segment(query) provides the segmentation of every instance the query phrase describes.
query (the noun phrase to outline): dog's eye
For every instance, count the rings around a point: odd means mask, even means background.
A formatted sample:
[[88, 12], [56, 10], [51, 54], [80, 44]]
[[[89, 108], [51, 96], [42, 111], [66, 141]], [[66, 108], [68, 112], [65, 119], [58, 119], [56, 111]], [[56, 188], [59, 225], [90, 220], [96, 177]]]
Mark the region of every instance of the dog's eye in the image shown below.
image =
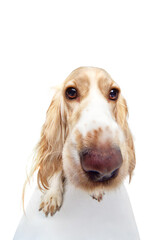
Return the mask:
[[109, 97], [110, 100], [117, 100], [118, 99], [119, 91], [118, 89], [114, 88], [110, 90]]
[[68, 89], [67, 87], [65, 94], [66, 92], [66, 96], [67, 98], [73, 100], [71, 99], [76, 99], [78, 95], [77, 90], [75, 88], [71, 87], [69, 87]]

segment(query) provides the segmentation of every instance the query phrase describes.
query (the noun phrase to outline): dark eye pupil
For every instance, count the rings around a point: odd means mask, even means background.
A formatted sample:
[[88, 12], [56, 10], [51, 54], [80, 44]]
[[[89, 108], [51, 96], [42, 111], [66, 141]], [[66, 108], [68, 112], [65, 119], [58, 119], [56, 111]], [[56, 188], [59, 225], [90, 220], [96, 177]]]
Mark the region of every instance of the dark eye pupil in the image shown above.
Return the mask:
[[71, 99], [75, 99], [77, 96], [77, 90], [74, 88], [71, 87], [66, 90], [66, 94], [67, 98]]
[[109, 97], [111, 100], [116, 100], [118, 97], [118, 90], [116, 89], [111, 89]]

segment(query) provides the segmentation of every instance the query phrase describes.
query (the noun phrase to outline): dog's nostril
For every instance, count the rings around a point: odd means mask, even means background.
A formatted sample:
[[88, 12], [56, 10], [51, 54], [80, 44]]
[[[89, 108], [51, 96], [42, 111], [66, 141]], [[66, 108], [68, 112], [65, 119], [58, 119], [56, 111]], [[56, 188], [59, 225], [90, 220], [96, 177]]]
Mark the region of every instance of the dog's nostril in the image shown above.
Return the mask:
[[97, 171], [87, 171], [87, 173], [94, 175], [100, 176], [99, 175], [101, 174]]
[[102, 182], [107, 181], [114, 178], [118, 175], [119, 169], [114, 170], [112, 173], [109, 173], [105, 175], [103, 175], [97, 171], [86, 171], [87, 174], [90, 179], [91, 180], [95, 182]]
[[86, 171], [86, 172], [90, 179], [95, 181], [96, 180], [100, 179], [101, 175], [98, 171]]
[[117, 176], [119, 171], [119, 168], [115, 170], [111, 173], [111, 177], [113, 178]]

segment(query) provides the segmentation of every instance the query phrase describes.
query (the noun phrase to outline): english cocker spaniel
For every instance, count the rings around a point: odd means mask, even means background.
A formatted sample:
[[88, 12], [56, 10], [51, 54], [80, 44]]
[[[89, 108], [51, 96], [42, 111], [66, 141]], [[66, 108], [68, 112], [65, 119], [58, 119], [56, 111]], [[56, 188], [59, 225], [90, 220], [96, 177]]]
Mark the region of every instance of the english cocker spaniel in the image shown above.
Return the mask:
[[67, 181], [82, 189], [99, 201], [101, 200], [105, 191], [109, 189], [113, 189], [120, 185], [126, 176], [129, 174], [131, 180], [132, 173], [135, 166], [135, 157], [134, 146], [131, 133], [127, 123], [127, 114], [128, 112], [126, 102], [122, 95], [119, 87], [105, 70], [93, 67], [82, 67], [75, 70], [69, 75], [60, 89], [57, 89], [46, 114], [46, 120], [43, 126], [40, 140], [37, 146], [35, 159], [31, 170], [30, 177], [38, 169], [37, 179], [38, 185], [43, 192], [42, 199], [39, 210], [43, 210], [46, 216], [49, 214], [52, 215], [59, 209], [62, 203], [65, 182]]

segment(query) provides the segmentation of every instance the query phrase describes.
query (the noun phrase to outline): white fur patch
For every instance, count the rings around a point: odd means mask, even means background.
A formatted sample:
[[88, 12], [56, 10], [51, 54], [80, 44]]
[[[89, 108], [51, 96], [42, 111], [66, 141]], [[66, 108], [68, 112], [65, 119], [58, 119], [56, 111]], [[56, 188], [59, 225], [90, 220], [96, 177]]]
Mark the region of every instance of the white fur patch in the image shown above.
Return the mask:
[[[110, 138], [114, 139], [117, 134], [117, 132], [119, 136], [120, 129], [117, 123], [112, 116], [109, 103], [107, 101], [100, 91], [97, 85], [97, 81], [93, 80], [94, 74], [91, 79], [91, 83], [89, 95], [86, 100], [87, 105], [81, 113], [81, 116], [76, 126], [75, 125], [75, 130], [78, 130], [82, 135], [84, 137], [86, 136], [88, 132], [91, 132], [100, 128], [102, 129], [103, 133], [101, 137], [103, 142], [104, 141], [108, 139], [106, 138]], [[109, 129], [109, 131], [106, 130]]]

